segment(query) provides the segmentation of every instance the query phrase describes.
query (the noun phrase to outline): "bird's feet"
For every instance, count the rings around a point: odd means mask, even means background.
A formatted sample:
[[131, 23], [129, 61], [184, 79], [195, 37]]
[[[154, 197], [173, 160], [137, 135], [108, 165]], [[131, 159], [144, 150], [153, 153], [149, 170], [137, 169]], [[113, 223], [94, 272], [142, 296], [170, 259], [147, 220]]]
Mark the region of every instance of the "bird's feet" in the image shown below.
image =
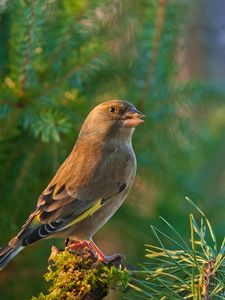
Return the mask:
[[95, 267], [99, 265], [99, 264], [103, 264], [107, 265], [111, 264], [115, 266], [116, 267], [120, 267], [118, 266], [122, 265], [122, 259], [126, 258], [125, 257], [124, 255], [117, 253], [115, 254], [114, 254], [110, 256], [104, 256], [104, 258], [101, 257], [100, 259], [98, 256], [98, 258], [94, 264], [93, 263], [92, 267]]
[[124, 256], [120, 254], [116, 254], [109, 256], [104, 255], [103, 253], [97, 246], [93, 241], [85, 240], [81, 240], [83, 241], [72, 242], [68, 243], [67, 248], [68, 246], [68, 249], [82, 255], [87, 253], [87, 250], [95, 260], [94, 266], [98, 265], [99, 263], [108, 264], [112, 263], [114, 265], [120, 265]]
[[124, 257], [124, 255], [117, 253], [110, 256], [107, 256], [103, 254], [103, 253], [97, 246], [93, 241], [90, 241], [90, 244], [93, 249], [97, 255], [98, 258], [96, 262], [98, 265], [98, 263], [111, 264], [109, 263], [116, 264], [121, 264], [122, 260]]
[[92, 258], [95, 260], [97, 260], [97, 255], [91, 246], [89, 241], [85, 240], [80, 240], [82, 241], [77, 241], [75, 242], [71, 241], [67, 244], [67, 248], [71, 251], [73, 251], [80, 255], [91, 254]]

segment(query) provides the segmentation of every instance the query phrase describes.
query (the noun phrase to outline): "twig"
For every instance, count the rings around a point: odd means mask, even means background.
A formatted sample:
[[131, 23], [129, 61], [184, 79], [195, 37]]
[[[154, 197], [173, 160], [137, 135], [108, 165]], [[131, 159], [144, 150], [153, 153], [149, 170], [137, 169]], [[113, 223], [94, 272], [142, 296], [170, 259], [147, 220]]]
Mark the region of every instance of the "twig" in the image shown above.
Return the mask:
[[211, 280], [214, 276], [215, 275], [214, 270], [214, 266], [215, 262], [214, 260], [210, 260], [204, 265], [202, 273], [202, 300], [211, 300], [211, 298], [209, 294], [210, 284]]

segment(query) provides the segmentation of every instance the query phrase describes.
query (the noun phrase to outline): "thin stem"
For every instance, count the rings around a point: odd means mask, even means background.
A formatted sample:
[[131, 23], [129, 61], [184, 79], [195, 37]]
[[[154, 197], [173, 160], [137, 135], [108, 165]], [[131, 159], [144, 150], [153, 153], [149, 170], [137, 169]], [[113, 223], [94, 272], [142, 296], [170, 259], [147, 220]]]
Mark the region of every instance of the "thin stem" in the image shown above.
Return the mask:
[[204, 266], [202, 272], [202, 300], [211, 300], [211, 298], [209, 294], [211, 280], [214, 276], [215, 275], [214, 270], [214, 266], [215, 262], [213, 260], [209, 260]]

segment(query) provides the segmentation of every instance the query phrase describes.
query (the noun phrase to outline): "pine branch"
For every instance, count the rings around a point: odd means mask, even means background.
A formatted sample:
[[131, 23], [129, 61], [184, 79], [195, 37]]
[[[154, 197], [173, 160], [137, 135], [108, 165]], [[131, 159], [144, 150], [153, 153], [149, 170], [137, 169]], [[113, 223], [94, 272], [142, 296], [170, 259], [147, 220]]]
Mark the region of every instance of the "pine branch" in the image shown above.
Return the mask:
[[26, 32], [27, 30], [26, 38], [25, 49], [23, 55], [23, 62], [21, 68], [21, 77], [19, 83], [19, 95], [24, 97], [25, 93], [25, 88], [27, 80], [27, 74], [30, 62], [30, 54], [32, 47], [32, 38], [34, 25], [35, 15], [35, 0], [26, 0], [25, 3], [27, 7], [26, 6], [26, 11], [28, 11], [27, 15], [25, 14], [26, 19], [27, 17], [27, 25]]
[[78, 23], [84, 15], [87, 9], [89, 3], [90, 2], [86, 1], [80, 10], [73, 18], [70, 23], [70, 26], [68, 26], [66, 32], [64, 32], [64, 34], [61, 40], [55, 49], [54, 49], [49, 58], [47, 68], [45, 69], [50, 69], [50, 66], [57, 61], [58, 58], [61, 53], [65, 51], [68, 46], [69, 43], [71, 38], [75, 32], [76, 28], [76, 27]]
[[158, 56], [159, 52], [159, 48], [162, 31], [165, 21], [165, 15], [166, 7], [168, 3], [168, 0], [160, 0], [159, 2], [159, 6], [156, 12], [155, 28], [155, 32], [152, 38], [151, 43], [152, 44], [151, 49], [151, 55], [146, 76], [144, 82], [144, 86], [141, 95], [139, 99], [138, 104], [140, 108], [143, 108], [145, 99], [147, 99], [148, 92], [151, 87], [151, 82], [154, 71], [155, 66]]
[[78, 72], [81, 71], [87, 67], [89, 63], [93, 62], [99, 55], [96, 53], [94, 53], [89, 56], [83, 61], [78, 63], [68, 70], [63, 76], [63, 78], [61, 77], [57, 79], [49, 85], [46, 85], [44, 90], [43, 91], [40, 95], [37, 96], [42, 97], [49, 95], [50, 92], [53, 91], [58, 88], [63, 84], [65, 83], [65, 81], [70, 79], [70, 77], [71, 77]]
[[[164, 219], [162, 219], [171, 232], [171, 236], [153, 226], [152, 230], [160, 246], [146, 245], [147, 257], [148, 259], [147, 264], [143, 271], [137, 272], [138, 279], [136, 279], [136, 285], [131, 285], [137, 292], [136, 297], [141, 298], [144, 294], [146, 299], [163, 299], [167, 300], [174, 299], [186, 299], [201, 300], [224, 299], [225, 289], [225, 276], [224, 272], [225, 266], [225, 237], [219, 249], [218, 249], [216, 238], [212, 228], [207, 218], [201, 210], [189, 199], [188, 200], [201, 215], [200, 226], [192, 214], [190, 215], [191, 239], [191, 243], [186, 242], [172, 225]], [[166, 241], [173, 245], [173, 249], [168, 249], [165, 245]]]
[[168, 0], [160, 0], [159, 2], [159, 6], [156, 12], [155, 28], [155, 32], [152, 39], [151, 44], [152, 42], [151, 51], [151, 55], [149, 63], [144, 85], [141, 96], [139, 102], [139, 107], [143, 107], [144, 102], [147, 97], [148, 92], [151, 86], [151, 82], [154, 71], [155, 65], [157, 61], [159, 51], [159, 47], [161, 36], [161, 35], [165, 20], [165, 13]]

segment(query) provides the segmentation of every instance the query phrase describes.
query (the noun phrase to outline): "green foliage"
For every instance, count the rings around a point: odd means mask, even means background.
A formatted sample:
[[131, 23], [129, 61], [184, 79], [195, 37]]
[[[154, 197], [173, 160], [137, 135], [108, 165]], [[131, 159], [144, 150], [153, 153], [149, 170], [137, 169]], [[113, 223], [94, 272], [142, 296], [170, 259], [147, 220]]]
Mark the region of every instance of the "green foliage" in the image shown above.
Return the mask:
[[113, 289], [121, 293], [125, 291], [130, 281], [130, 276], [127, 270], [121, 266], [117, 268], [111, 264], [107, 265], [101, 264], [94, 266], [94, 259], [89, 255], [81, 256], [67, 250], [65, 250], [51, 257], [50, 264], [48, 268], [48, 272], [44, 275], [46, 281], [52, 282], [52, 286], [48, 289], [49, 293], [45, 295], [42, 293], [36, 297], [32, 297], [32, 300], [40, 300], [77, 299], [75, 300], [84, 299], [88, 296], [92, 299], [100, 299], [109, 293], [110, 289]]
[[46, 109], [46, 110], [42, 112], [38, 112], [35, 116], [33, 112], [29, 113], [31, 114], [26, 114], [25, 118], [25, 122], [24, 124], [25, 128], [28, 128], [35, 137], [40, 137], [43, 142], [47, 142], [51, 141], [56, 142], [60, 142], [60, 134], [64, 133], [68, 133], [68, 132], [72, 126], [69, 120], [68, 121], [68, 116], [63, 112], [59, 110], [54, 110]]
[[[208, 219], [205, 215], [188, 197], [187, 199], [195, 208], [200, 213], [200, 217], [199, 225], [193, 214], [190, 214], [190, 227], [191, 235], [190, 242], [186, 242], [175, 228], [163, 218], [162, 219], [172, 233], [168, 234], [153, 226], [151, 227], [159, 246], [151, 245], [146, 245], [147, 256], [148, 260], [143, 270], [138, 273], [140, 279], [136, 279], [136, 285], [131, 286], [140, 293], [136, 294], [137, 298], [152, 299], [191, 299], [195, 300], [220, 299], [224, 299], [225, 291], [225, 237], [220, 247], [218, 245], [215, 234]], [[165, 243], [169, 243], [172, 249], [166, 248]]]
[[[197, 80], [190, 74], [189, 78], [182, 79], [182, 69], [192, 64], [192, 59], [187, 59], [187, 54], [192, 45], [192, 37], [187, 23], [192, 22], [193, 12], [197, 10], [196, 1], [169, 1], [147, 0], [138, 1], [118, 0], [39, 0], [13, 0], [0, 2], [0, 179], [1, 193], [0, 216], [0, 244], [2, 245], [17, 233], [33, 209], [37, 199], [59, 166], [69, 153], [78, 134], [81, 124], [92, 107], [101, 101], [118, 98], [128, 99], [146, 114], [146, 123], [135, 131], [133, 143], [137, 157], [138, 171], [136, 184], [129, 196], [129, 200], [103, 229], [97, 237], [107, 251], [123, 251], [132, 265], [142, 260], [143, 254], [142, 246], [148, 238], [149, 234], [148, 230], [149, 222], [154, 222], [157, 215], [165, 215], [183, 235], [187, 236], [185, 223], [183, 219], [185, 212], [184, 205], [180, 200], [185, 195], [189, 195], [194, 199], [199, 199], [207, 214], [215, 222], [219, 240], [224, 238], [224, 155], [225, 151], [224, 134], [225, 86], [207, 82], [203, 76]], [[5, 299], [28, 299], [40, 289], [41, 282], [40, 273], [44, 270], [51, 241], [44, 241], [39, 245], [29, 248], [26, 253], [16, 258], [0, 278], [1, 296]], [[188, 60], [186, 64], [179, 62], [178, 56]], [[202, 60], [207, 61], [206, 54], [202, 54]], [[21, 282], [29, 283], [24, 287]]]

